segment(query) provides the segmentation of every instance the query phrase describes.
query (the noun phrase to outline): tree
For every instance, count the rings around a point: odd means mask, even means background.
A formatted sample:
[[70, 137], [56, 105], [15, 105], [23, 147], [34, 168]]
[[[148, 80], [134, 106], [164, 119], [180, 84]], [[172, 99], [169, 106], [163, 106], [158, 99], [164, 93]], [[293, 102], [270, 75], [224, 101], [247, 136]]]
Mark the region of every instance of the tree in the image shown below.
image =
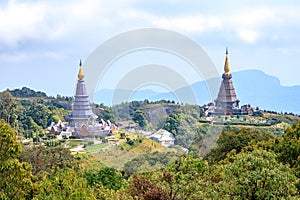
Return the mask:
[[64, 170], [59, 170], [51, 177], [40, 182], [40, 190], [35, 196], [36, 199], [52, 200], [53, 199], [65, 199], [69, 200], [74, 199], [85, 199], [87, 200], [92, 199], [96, 199], [94, 193], [92, 189], [88, 187], [86, 180], [77, 172], [71, 169], [62, 169]]
[[32, 166], [32, 173], [37, 176], [40, 180], [45, 176], [47, 175], [48, 177], [53, 175], [54, 174], [59, 170], [64, 169], [76, 169], [76, 171], [79, 167], [79, 163], [78, 162], [70, 152], [69, 150], [61, 147], [50, 147], [52, 148], [41, 146], [37, 146], [39, 147], [30, 147], [24, 148], [24, 150], [21, 155], [20, 159], [21, 161], [30, 163]]
[[180, 110], [176, 110], [174, 111], [168, 116], [167, 117], [164, 125], [164, 129], [176, 135], [178, 130], [178, 126], [180, 125], [181, 119], [181, 112]]
[[157, 183], [150, 180], [147, 177], [143, 176], [138, 176], [134, 175], [132, 178], [131, 184], [128, 186], [129, 192], [130, 195], [135, 199], [145, 199], [154, 200], [165, 200], [169, 199], [168, 196], [167, 192], [162, 189]]
[[13, 97], [9, 91], [4, 91], [0, 93], [0, 120], [1, 118], [5, 120], [5, 122], [9, 123], [10, 122], [10, 118], [11, 116], [14, 103]]
[[241, 152], [242, 148], [247, 146], [248, 145], [250, 141], [267, 141], [274, 138], [274, 136], [270, 133], [265, 131], [265, 130], [249, 128], [242, 128], [238, 130], [231, 129], [233, 130], [223, 131], [221, 134], [218, 140], [217, 139], [217, 144], [216, 148], [212, 149], [204, 158], [208, 160], [211, 163], [215, 163], [226, 158], [227, 154], [233, 150], [237, 153]]
[[97, 184], [101, 184], [102, 185], [108, 189], [118, 190], [122, 187], [123, 183], [123, 179], [121, 173], [120, 173], [116, 170], [113, 168], [105, 167], [95, 172], [91, 171], [87, 171], [84, 173], [84, 177], [85, 177], [87, 181], [90, 186], [93, 186]]
[[[252, 141], [248, 146], [244, 148], [244, 151], [251, 152], [257, 149], [261, 149], [275, 153], [277, 157], [276, 158], [278, 161], [284, 164], [289, 164], [290, 168], [293, 170], [295, 175], [299, 178], [300, 178], [300, 159], [299, 161], [300, 155], [300, 121], [296, 122], [292, 126], [287, 128], [282, 136], [275, 137], [274, 139], [267, 141], [259, 141], [261, 142]], [[300, 190], [300, 181], [298, 186], [299, 192]]]
[[200, 158], [195, 158], [193, 154], [190, 154], [183, 156], [177, 160], [166, 167], [159, 175], [160, 179], [160, 184], [164, 189], [168, 193], [169, 199], [197, 199], [202, 196], [205, 190], [205, 187], [207, 183], [207, 178], [206, 178], [208, 170], [208, 164]]
[[34, 134], [35, 135], [36, 135], [42, 132], [42, 128], [36, 124], [36, 122], [32, 119], [33, 118], [29, 116], [28, 118], [29, 120], [29, 125], [28, 123], [29, 127], [29, 133], [30, 131], [32, 138]]
[[[292, 167], [299, 167], [300, 170], [300, 159], [299, 161], [300, 155], [300, 121], [299, 121], [295, 123], [290, 127], [286, 129], [284, 134], [275, 141], [276, 145], [274, 149], [278, 156], [279, 161], [284, 162], [282, 163], [287, 163]], [[300, 171], [299, 174], [300, 176]]]
[[101, 106], [97, 105], [96, 104], [96, 109], [95, 114], [97, 114], [99, 118], [100, 119], [104, 119], [105, 121], [110, 120], [113, 124], [116, 120], [115, 117], [112, 112], [112, 109], [108, 107], [100, 105]]
[[136, 110], [134, 113], [133, 118], [132, 118], [134, 122], [135, 120], [136, 124], [137, 122], [139, 126], [143, 128], [147, 126], [146, 114], [141, 110]]
[[225, 160], [221, 168], [220, 174], [223, 176], [221, 181], [214, 185], [214, 191], [217, 191], [215, 198], [230, 199], [282, 199], [299, 198], [296, 187], [297, 179], [292, 173], [288, 166], [282, 164], [276, 161], [276, 154], [262, 150], [255, 150], [249, 154], [244, 152], [231, 156]]
[[20, 143], [17, 142], [17, 135], [15, 131], [8, 123], [4, 122], [4, 120], [1, 120], [0, 123], [0, 159], [1, 163], [9, 159], [18, 158], [21, 152], [21, 147]]
[[31, 168], [30, 164], [18, 161], [18, 158], [21, 152], [21, 145], [17, 142], [16, 137], [16, 132], [11, 128], [9, 124], [5, 123], [3, 119], [0, 122], [0, 199], [17, 199], [30, 198], [34, 187], [33, 184], [33, 180], [34, 178], [31, 173]]
[[203, 110], [198, 106], [189, 105], [185, 105], [173, 111], [170, 115], [166, 117], [166, 120], [164, 125], [164, 129], [174, 134], [176, 139], [176, 144], [182, 146], [186, 148], [188, 148], [196, 137], [202, 137], [197, 133], [198, 131], [199, 123]]
[[156, 151], [154, 152], [150, 152], [142, 154], [141, 154], [135, 158], [125, 163], [123, 169], [126, 173], [131, 174], [136, 173], [147, 172], [157, 170], [162, 168], [166, 166], [170, 163], [172, 162], [180, 156], [178, 155], [177, 155], [173, 152], [162, 152]]
[[10, 159], [0, 163], [0, 199], [19, 199], [28, 198], [32, 197], [33, 189], [34, 191], [34, 186], [33, 182], [34, 178], [31, 173], [31, 168], [30, 164], [22, 162], [19, 162], [19, 160], [10, 158]]
[[195, 157], [191, 154], [189, 154], [180, 158], [173, 163], [169, 165], [163, 170], [147, 174], [136, 176], [138, 175], [133, 175], [133, 176], [129, 183], [128, 188], [128, 192], [132, 197], [140, 199], [182, 199], [199, 199], [203, 194], [206, 189], [204, 186], [206, 186], [207, 180], [208, 165], [200, 159]]

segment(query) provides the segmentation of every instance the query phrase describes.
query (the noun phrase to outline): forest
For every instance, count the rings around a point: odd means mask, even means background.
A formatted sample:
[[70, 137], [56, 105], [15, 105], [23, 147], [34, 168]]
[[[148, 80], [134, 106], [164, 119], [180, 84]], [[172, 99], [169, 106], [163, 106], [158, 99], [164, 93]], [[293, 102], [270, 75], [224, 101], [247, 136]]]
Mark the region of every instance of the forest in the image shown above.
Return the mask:
[[[178, 140], [177, 144], [188, 149], [190, 153], [184, 153], [174, 159], [174, 152], [149, 152], [126, 163], [122, 170], [112, 168], [98, 162], [97, 166], [90, 167], [89, 162], [96, 158], [88, 154], [72, 154], [68, 149], [58, 145], [51, 147], [40, 145], [25, 145], [20, 143], [20, 138], [38, 137], [52, 121], [57, 121], [65, 116], [68, 112], [68, 103], [73, 99], [66, 97], [47, 97], [42, 93], [36, 94], [25, 89], [17, 91], [5, 91], [0, 93], [0, 104], [1, 108], [0, 117], [0, 199], [166, 199], [257, 199], [300, 199], [300, 121], [292, 115], [279, 114], [275, 115], [264, 114], [266, 120], [281, 122], [282, 126], [233, 126], [228, 123], [220, 128], [211, 128], [203, 117], [203, 111], [200, 106], [179, 104], [174, 102], [162, 101], [158, 103], [145, 101], [124, 103], [115, 107], [107, 107], [103, 105], [94, 105], [100, 118], [109, 119], [114, 122], [123, 119], [131, 119], [135, 122], [138, 129], [153, 130], [161, 127], [173, 133]], [[164, 108], [165, 114], [162, 119], [151, 120], [147, 111], [152, 110], [158, 104]], [[122, 148], [134, 148], [140, 144], [145, 144], [147, 140], [139, 137], [135, 140], [128, 139]], [[218, 133], [216, 144], [210, 150], [203, 146], [211, 143], [204, 143], [209, 133], [213, 136]], [[141, 173], [137, 169], [146, 163], [149, 166], [163, 166], [155, 170]], [[250, 119], [229, 118], [228, 120], [241, 120], [243, 123]], [[161, 115], [155, 108], [152, 116]]]

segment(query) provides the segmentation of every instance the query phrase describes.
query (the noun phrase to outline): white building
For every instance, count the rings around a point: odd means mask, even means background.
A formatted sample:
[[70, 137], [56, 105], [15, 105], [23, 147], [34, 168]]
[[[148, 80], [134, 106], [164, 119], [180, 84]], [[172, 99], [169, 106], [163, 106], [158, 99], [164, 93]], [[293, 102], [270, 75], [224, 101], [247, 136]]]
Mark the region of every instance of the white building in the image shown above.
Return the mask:
[[164, 146], [168, 147], [174, 145], [175, 139], [174, 135], [171, 133], [163, 129], [158, 130], [156, 133], [155, 133], [149, 136], [149, 138], [153, 140], [158, 142]]

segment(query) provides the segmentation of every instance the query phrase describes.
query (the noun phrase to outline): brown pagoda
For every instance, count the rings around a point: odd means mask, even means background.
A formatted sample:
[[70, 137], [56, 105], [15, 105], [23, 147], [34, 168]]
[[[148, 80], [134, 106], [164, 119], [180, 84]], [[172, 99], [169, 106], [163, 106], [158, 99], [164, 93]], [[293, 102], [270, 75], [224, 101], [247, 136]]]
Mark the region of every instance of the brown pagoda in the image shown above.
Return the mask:
[[226, 58], [224, 68], [224, 72], [222, 76], [222, 81], [218, 95], [217, 99], [215, 101], [215, 107], [214, 114], [217, 115], [231, 115], [236, 114], [240, 111], [239, 106], [239, 100], [237, 99], [232, 80], [231, 81], [232, 76], [230, 72], [230, 67], [228, 59], [228, 50], [226, 47]]

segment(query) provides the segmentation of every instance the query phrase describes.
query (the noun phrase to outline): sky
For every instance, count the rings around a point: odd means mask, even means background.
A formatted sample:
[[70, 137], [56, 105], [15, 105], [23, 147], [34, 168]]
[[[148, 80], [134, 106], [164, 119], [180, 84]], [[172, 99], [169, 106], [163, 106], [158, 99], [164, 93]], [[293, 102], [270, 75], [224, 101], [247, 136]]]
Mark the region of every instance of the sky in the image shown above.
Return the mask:
[[[129, 31], [142, 28], [160, 28], [175, 31], [186, 36], [198, 44], [203, 48], [214, 63], [220, 74], [223, 70], [225, 55], [225, 48], [229, 47], [229, 58], [232, 72], [250, 69], [255, 69], [279, 78], [281, 84], [287, 86], [300, 85], [300, 69], [299, 65], [300, 57], [300, 1], [235, 1], [231, 0], [221, 1], [175, 0], [117, 0], [68, 0], [64, 1], [56, 0], [51, 1], [41, 0], [1, 0], [0, 5], [0, 53], [1, 73], [0, 90], [19, 88], [25, 86], [37, 90], [43, 91], [52, 96], [59, 94], [70, 97], [73, 93], [77, 78], [78, 66], [80, 58], [84, 62], [93, 50], [106, 41], [119, 34]], [[129, 55], [115, 64], [115, 71], [118, 71], [118, 66], [123, 66], [130, 68], [131, 61], [139, 60], [139, 65], [148, 64], [149, 58], [154, 57], [156, 63], [163, 61], [179, 69], [185, 65], [177, 58], [161, 53], [145, 51], [143, 55], [135, 54]], [[101, 88], [111, 88], [117, 80], [99, 81]], [[199, 80], [190, 73], [187, 77], [189, 84]], [[249, 77], [249, 81], [256, 81]], [[110, 74], [114, 74], [113, 69]]]

